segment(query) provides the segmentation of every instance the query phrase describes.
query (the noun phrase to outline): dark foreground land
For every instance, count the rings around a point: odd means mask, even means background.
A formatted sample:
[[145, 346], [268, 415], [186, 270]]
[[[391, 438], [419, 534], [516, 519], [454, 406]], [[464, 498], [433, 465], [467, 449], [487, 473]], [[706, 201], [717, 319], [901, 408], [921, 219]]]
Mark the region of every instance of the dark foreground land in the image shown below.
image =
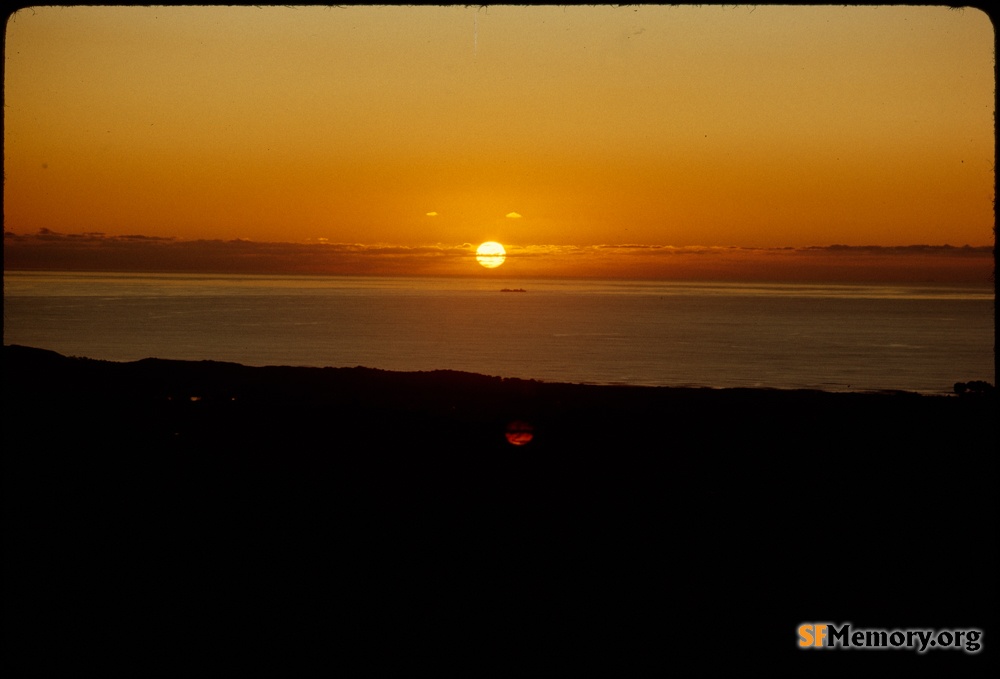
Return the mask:
[[[996, 401], [984, 396], [927, 397], [910, 394], [836, 394], [798, 391], [628, 388], [551, 384], [451, 372], [395, 373], [364, 369], [254, 368], [224, 363], [147, 360], [125, 364], [71, 358], [22, 347], [3, 348], [4, 660], [6, 676], [273, 676], [395, 674], [402, 676], [619, 676], [722, 674], [988, 676], [997, 651]], [[799, 650], [797, 626], [813, 622], [851, 623], [857, 629], [983, 629], [982, 650]], [[514, 420], [533, 426], [531, 442], [515, 447], [504, 436]]]

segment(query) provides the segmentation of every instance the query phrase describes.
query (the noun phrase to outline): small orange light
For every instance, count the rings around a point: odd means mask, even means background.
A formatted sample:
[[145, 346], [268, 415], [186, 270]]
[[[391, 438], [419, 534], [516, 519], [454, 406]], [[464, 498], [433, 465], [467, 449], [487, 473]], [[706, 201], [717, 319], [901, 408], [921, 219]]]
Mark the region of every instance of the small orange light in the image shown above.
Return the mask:
[[534, 429], [531, 424], [518, 420], [510, 422], [507, 426], [505, 436], [507, 441], [512, 445], [517, 446], [524, 446], [533, 440], [534, 434]]

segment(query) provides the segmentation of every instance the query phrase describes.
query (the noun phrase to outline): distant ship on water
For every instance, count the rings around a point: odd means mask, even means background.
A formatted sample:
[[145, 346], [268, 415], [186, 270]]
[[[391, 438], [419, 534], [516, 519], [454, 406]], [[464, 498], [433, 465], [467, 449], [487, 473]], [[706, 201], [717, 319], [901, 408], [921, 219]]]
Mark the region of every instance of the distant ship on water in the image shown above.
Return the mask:
[[525, 292], [527, 291], [523, 288], [503, 288], [499, 291], [504, 292]]

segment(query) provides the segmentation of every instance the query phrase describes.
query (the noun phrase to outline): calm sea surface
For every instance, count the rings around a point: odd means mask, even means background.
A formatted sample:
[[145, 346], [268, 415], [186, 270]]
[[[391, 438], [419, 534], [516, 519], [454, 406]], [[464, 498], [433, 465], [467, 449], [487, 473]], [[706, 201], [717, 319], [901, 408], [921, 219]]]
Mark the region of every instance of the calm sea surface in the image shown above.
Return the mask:
[[[72, 355], [125, 362], [148, 357], [239, 362], [247, 365], [358, 366], [405, 371], [447, 369], [560, 382], [681, 386], [811, 388], [838, 391], [897, 389], [927, 393], [948, 393], [956, 381], [994, 380], [994, 297], [992, 288], [900, 286], [696, 283], [632, 281], [551, 281], [409, 278], [4, 272], [4, 343], [40, 347]], [[525, 288], [527, 292], [500, 292], [504, 288]]]

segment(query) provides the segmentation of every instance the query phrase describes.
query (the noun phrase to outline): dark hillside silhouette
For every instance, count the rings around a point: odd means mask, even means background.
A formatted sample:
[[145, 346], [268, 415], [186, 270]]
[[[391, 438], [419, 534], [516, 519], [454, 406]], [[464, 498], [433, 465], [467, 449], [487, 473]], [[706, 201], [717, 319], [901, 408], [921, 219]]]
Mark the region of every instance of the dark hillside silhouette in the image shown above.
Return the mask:
[[[986, 669], [996, 628], [995, 399], [901, 393], [841, 394], [806, 391], [608, 387], [546, 383], [453, 372], [396, 373], [362, 368], [247, 367], [228, 363], [154, 360], [115, 364], [9, 345], [4, 346], [4, 617], [8, 676], [50, 675], [160, 676], [350, 676], [365, 674], [485, 676], [522, 674], [623, 676], [760, 671], [770, 675], [959, 673]], [[987, 631], [980, 655], [940, 651], [920, 656], [910, 650], [809, 652], [796, 649], [797, 625], [825, 621], [871, 627], [978, 627]]]

